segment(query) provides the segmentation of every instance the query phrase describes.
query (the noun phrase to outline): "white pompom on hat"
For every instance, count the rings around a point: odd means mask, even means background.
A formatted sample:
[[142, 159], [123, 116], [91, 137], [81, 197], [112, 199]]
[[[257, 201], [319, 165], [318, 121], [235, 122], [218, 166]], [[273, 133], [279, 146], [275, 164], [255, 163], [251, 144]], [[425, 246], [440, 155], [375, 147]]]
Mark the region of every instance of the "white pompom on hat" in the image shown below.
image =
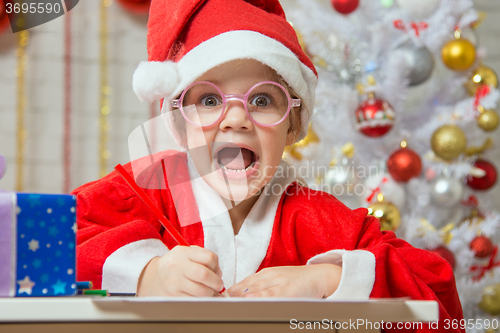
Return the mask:
[[[311, 61], [300, 46], [295, 31], [286, 20], [284, 12], [278, 0], [152, 0], [148, 25], [148, 62], [141, 62], [135, 72], [133, 78], [133, 89], [141, 101], [146, 100], [150, 102], [162, 99], [169, 100], [177, 96], [190, 84], [209, 70], [226, 62], [239, 59], [254, 59], [274, 69], [298, 95], [302, 101], [301, 117], [302, 127], [298, 139], [305, 137], [314, 103], [314, 92], [317, 82], [317, 73]], [[178, 133], [173, 133], [176, 138]]]
[[168, 61], [164, 62], [150, 61], [144, 61], [140, 63], [133, 76], [133, 89], [141, 102], [145, 100], [150, 102], [161, 99], [169, 95], [171, 92], [175, 90], [179, 82], [176, 63]]

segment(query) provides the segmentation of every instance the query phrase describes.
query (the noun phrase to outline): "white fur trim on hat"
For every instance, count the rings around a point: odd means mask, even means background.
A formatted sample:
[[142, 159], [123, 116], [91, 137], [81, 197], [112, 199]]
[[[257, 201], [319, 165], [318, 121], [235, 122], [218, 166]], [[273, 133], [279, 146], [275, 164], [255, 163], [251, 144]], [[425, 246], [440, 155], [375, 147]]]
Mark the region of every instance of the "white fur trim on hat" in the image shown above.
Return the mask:
[[145, 100], [150, 102], [170, 96], [173, 91], [178, 87], [179, 81], [179, 77], [177, 71], [177, 64], [171, 61], [159, 62], [152, 62], [142, 61], [135, 71], [133, 77], [133, 89], [141, 102]]

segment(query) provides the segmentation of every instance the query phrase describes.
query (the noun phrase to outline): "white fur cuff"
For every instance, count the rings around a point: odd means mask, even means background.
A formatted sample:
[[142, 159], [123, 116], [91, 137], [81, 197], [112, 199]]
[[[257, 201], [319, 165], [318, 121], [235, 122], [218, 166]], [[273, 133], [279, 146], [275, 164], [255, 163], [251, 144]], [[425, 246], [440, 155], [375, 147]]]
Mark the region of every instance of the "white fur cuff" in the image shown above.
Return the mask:
[[163, 256], [168, 252], [168, 248], [164, 245], [162, 241], [157, 239], [146, 239], [127, 244], [111, 254], [106, 260], [103, 267], [102, 284], [102, 289], [108, 290], [111, 293], [136, 293], [139, 278], [145, 266], [155, 257]]
[[318, 255], [310, 259], [306, 264], [317, 264], [328, 263], [342, 266], [342, 274], [340, 283], [337, 289], [328, 299], [335, 300], [365, 300], [369, 299], [375, 280], [375, 257], [371, 252], [362, 250], [349, 251], [343, 250], [333, 250]]

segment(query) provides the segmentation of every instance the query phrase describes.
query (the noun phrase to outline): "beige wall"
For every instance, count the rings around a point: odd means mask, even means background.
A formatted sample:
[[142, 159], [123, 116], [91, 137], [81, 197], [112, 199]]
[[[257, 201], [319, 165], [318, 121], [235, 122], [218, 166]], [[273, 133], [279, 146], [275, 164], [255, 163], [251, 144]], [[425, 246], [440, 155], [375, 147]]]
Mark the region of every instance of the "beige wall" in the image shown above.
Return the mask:
[[[31, 29], [31, 42], [28, 48], [29, 57], [26, 88], [28, 97], [26, 113], [27, 134], [24, 191], [49, 192], [54, 193], [63, 191], [63, 162], [62, 158], [63, 130], [63, 91], [64, 17]], [[86, 0], [80, 2], [72, 12], [73, 24], [73, 72], [72, 169], [73, 174], [71, 188], [99, 178], [98, 157], [98, 147], [99, 129], [97, 125], [100, 107], [99, 102], [100, 69], [99, 64], [99, 0]], [[109, 7], [109, 76], [112, 89], [110, 122], [111, 126], [109, 148], [112, 153], [109, 163], [110, 170], [115, 164], [128, 162], [127, 137], [132, 130], [146, 120], [149, 114], [149, 105], [140, 103], [131, 89], [132, 74], [139, 61], [147, 59], [146, 44], [146, 17], [134, 16], [121, 9], [116, 2]], [[7, 157], [9, 167], [4, 179], [0, 180], [0, 189], [14, 189], [16, 171], [16, 75], [16, 36], [9, 31], [0, 35], [0, 153]]]
[[[63, 191], [63, 166], [62, 153], [63, 121], [63, 56], [64, 16], [53, 21], [30, 30], [31, 42], [28, 48], [29, 57], [26, 88], [28, 99], [26, 111], [26, 125], [27, 131], [24, 191], [56, 193]], [[99, 0], [83, 0], [73, 11], [73, 50], [74, 54], [73, 71], [72, 176], [71, 188], [99, 178], [98, 157], [99, 76]], [[109, 70], [112, 95], [111, 129], [109, 147], [112, 152], [109, 169], [118, 163], [126, 163], [128, 159], [127, 137], [132, 130], [148, 119], [149, 105], [138, 101], [131, 88], [132, 74], [139, 61], [146, 59], [146, 18], [128, 14], [114, 2], [109, 9], [110, 40], [109, 44], [110, 62]], [[0, 35], [0, 153], [8, 159], [9, 167], [4, 179], [0, 180], [0, 189], [14, 190], [16, 173], [16, 75], [16, 36], [8, 31]], [[500, 73], [500, 47], [497, 37], [500, 33], [500, 2], [492, 0], [476, 0], [477, 8], [490, 14], [479, 30], [481, 44], [488, 47], [487, 63]], [[293, 5], [293, 0], [282, 0], [285, 9]], [[494, 134], [495, 141], [500, 143], [500, 130]], [[495, 156], [496, 161], [500, 161], [500, 156]]]

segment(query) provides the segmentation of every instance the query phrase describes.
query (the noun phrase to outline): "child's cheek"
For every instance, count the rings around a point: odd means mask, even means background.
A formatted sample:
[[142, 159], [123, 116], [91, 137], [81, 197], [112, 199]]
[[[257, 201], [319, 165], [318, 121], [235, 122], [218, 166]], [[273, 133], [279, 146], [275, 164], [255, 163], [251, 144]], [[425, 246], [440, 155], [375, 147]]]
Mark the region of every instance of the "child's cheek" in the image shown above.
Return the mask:
[[187, 137], [189, 150], [198, 147], [207, 146], [209, 142], [207, 139], [208, 135], [207, 136], [201, 127], [195, 127], [191, 125], [190, 124], [187, 128]]

